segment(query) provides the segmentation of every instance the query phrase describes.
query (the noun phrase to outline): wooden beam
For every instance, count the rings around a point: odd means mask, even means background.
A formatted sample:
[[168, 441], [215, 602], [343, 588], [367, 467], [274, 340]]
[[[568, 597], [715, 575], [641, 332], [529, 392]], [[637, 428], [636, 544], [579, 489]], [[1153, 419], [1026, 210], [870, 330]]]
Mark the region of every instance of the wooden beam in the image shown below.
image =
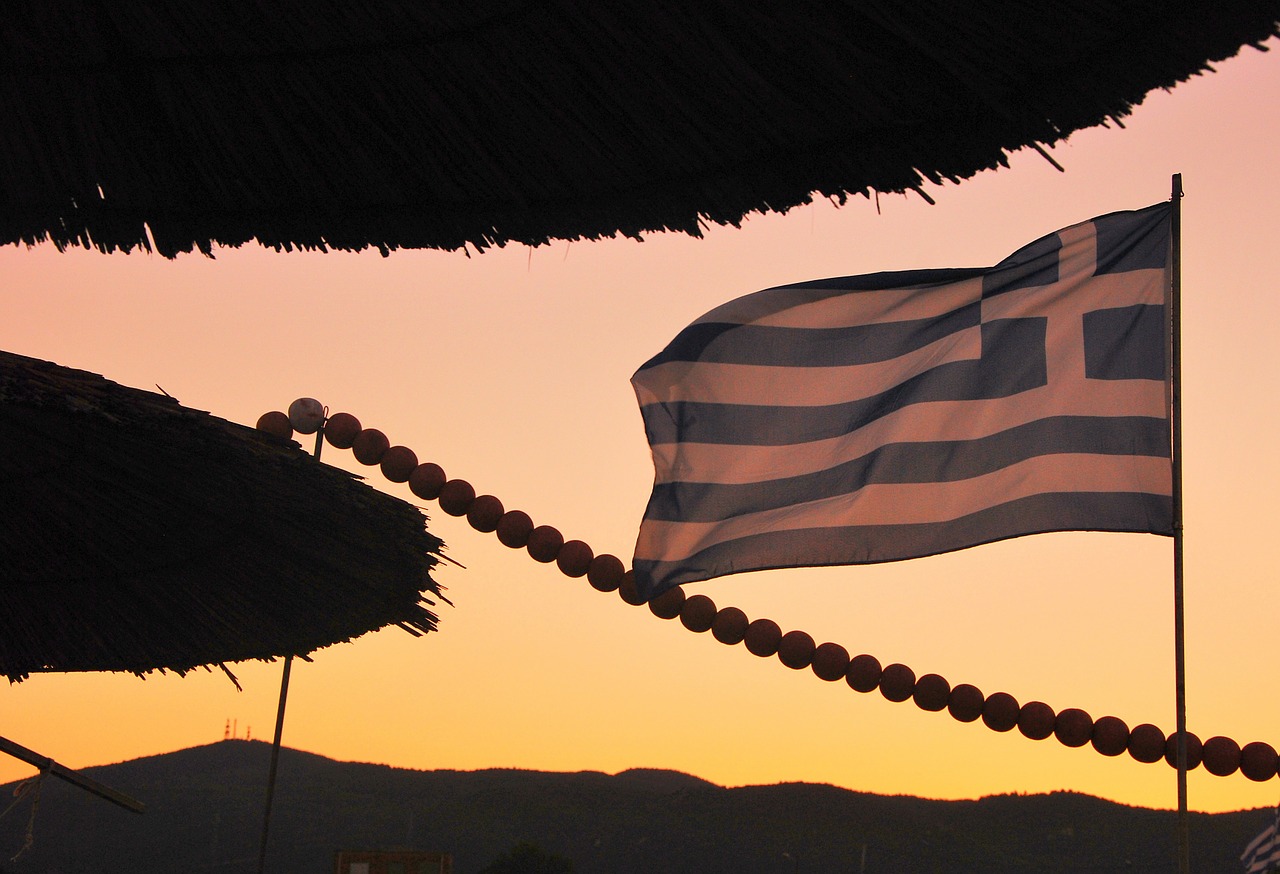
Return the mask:
[[23, 761], [37, 768], [102, 798], [136, 813], [143, 813], [146, 807], [143, 803], [106, 786], [10, 740], [0, 737], [0, 751]]

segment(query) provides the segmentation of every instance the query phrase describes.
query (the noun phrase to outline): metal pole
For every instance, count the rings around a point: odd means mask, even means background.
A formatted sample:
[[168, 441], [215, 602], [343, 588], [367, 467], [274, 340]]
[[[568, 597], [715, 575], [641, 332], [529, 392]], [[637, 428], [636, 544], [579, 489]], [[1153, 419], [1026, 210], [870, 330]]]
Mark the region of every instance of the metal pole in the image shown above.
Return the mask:
[[[278, 765], [279, 754], [282, 743], [282, 734], [293, 655], [287, 655], [284, 661], [277, 715], [270, 761], [262, 831], [257, 872], [261, 874], [265, 871], [265, 863], [268, 841], [271, 812]], [[320, 458], [323, 442], [324, 431], [323, 425], [316, 431], [316, 440], [313, 454], [316, 459]], [[327, 419], [327, 407], [323, 412]]]
[[281, 742], [287, 695], [292, 663], [292, 654], [285, 657], [274, 737], [269, 768], [268, 781], [257, 871], [261, 874], [265, 871], [265, 864], [272, 804]]
[[1174, 566], [1175, 703], [1176, 715], [1176, 758], [1177, 772], [1179, 874], [1190, 874], [1189, 823], [1187, 792], [1186, 676], [1185, 665], [1185, 627], [1183, 573], [1183, 530], [1181, 394], [1181, 324], [1180, 301], [1181, 268], [1180, 247], [1181, 225], [1180, 202], [1183, 195], [1181, 173], [1172, 176], [1171, 215], [1170, 338], [1170, 406], [1172, 433], [1172, 479]]

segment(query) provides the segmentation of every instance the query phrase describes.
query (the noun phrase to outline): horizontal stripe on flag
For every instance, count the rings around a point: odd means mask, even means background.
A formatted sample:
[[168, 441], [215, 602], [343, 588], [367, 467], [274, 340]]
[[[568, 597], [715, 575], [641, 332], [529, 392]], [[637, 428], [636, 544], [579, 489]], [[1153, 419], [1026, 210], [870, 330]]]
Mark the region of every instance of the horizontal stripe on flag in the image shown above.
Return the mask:
[[[977, 324], [904, 352], [892, 359], [857, 364], [789, 367], [747, 362], [668, 360], [639, 371], [632, 380], [642, 411], [668, 403], [738, 404], [756, 406], [808, 406], [827, 405], [872, 398], [940, 365], [956, 362], [977, 362], [983, 357], [982, 334]], [[1150, 364], [1116, 352], [1126, 346], [1114, 340], [1140, 339], [1142, 349], [1161, 349], [1166, 312], [1163, 306], [1141, 305], [1103, 309], [1083, 315], [1086, 376], [1098, 379], [1164, 379], [1163, 360]], [[654, 408], [646, 416], [671, 415]], [[988, 359], [986, 367], [997, 367], [1002, 361]], [[987, 342], [992, 343], [999, 335], [989, 332]], [[1022, 359], [1011, 351], [1005, 359]]]
[[[665, 587], [746, 571], [805, 566], [809, 567], [873, 563], [934, 555], [1024, 535], [1066, 531], [1104, 531], [1137, 532], [1151, 531], [1140, 522], [1168, 518], [1172, 511], [1172, 498], [1146, 494], [1084, 492], [1067, 494], [1038, 494], [1012, 501], [945, 522], [892, 524], [761, 531], [732, 540], [717, 542], [692, 555], [660, 562], [638, 556], [633, 563], [637, 578], [662, 580]], [[802, 560], [781, 558], [802, 555]], [[890, 549], [876, 548], [888, 544]]]
[[[655, 485], [645, 516], [646, 520], [717, 521], [764, 510], [853, 493], [868, 486], [880, 484], [947, 483], [973, 479], [1036, 457], [1044, 457], [1048, 468], [1058, 455], [1152, 456], [1167, 464], [1170, 440], [1167, 420], [1151, 418], [1050, 417], [1041, 419], [979, 439], [883, 444], [870, 452], [829, 468], [789, 477], [740, 483], [674, 481]], [[1105, 484], [1107, 488], [1125, 490], [1135, 485], [1130, 478], [1119, 477]]]
[[648, 370], [674, 361], [700, 361], [788, 367], [830, 367], [885, 361], [930, 344], [958, 331], [977, 327], [981, 321], [981, 305], [976, 300], [958, 309], [930, 318], [879, 324], [832, 327], [799, 327], [711, 322], [697, 322], [682, 330], [661, 354], [650, 360], [642, 370]]
[[996, 399], [1021, 394], [1046, 384], [1044, 321], [1038, 318], [994, 321], [981, 326], [983, 349], [989, 350], [980, 361], [947, 362], [908, 378], [896, 386], [873, 395], [839, 404], [803, 407], [719, 404], [691, 401], [648, 404], [641, 411], [650, 445], [676, 442], [751, 445], [788, 445], [821, 440], [847, 433], [908, 406], [937, 401]]
[[784, 447], [686, 443], [653, 445], [657, 483], [691, 480], [714, 483], [744, 483], [773, 480], [820, 471], [857, 458], [908, 435], [917, 443], [944, 442], [982, 439], [1045, 418], [1047, 409], [1064, 416], [1091, 417], [1137, 416], [1163, 420], [1168, 402], [1163, 383], [1130, 380], [1098, 383], [1068, 394], [1045, 386], [1014, 398], [975, 404], [971, 402], [935, 402], [922, 407], [908, 407], [857, 430], [828, 439]]
[[[978, 360], [981, 355], [981, 338], [979, 325], [969, 327], [888, 360], [868, 363], [820, 367], [779, 367], [761, 364], [725, 363], [697, 361], [670, 361], [637, 374], [635, 389], [642, 408], [671, 401], [760, 406], [811, 406], [830, 405], [868, 398], [889, 390], [915, 375], [949, 362]], [[661, 398], [651, 386], [660, 389], [667, 398]]]
[[[833, 529], [925, 523], [946, 523], [1037, 493], [1144, 493], [1162, 500], [1172, 494], [1171, 472], [1166, 459], [1138, 456], [1092, 455], [1050, 455], [1034, 457], [969, 479], [954, 482], [896, 483], [871, 484], [857, 491], [710, 521], [673, 521], [647, 517], [636, 544], [636, 559], [667, 560], [687, 558], [715, 542], [734, 541], [759, 531], [788, 532], [825, 527]], [[1141, 518], [1148, 531], [1168, 531], [1169, 523], [1161, 518]], [[879, 558], [858, 558], [850, 563], [890, 560], [888, 556]], [[901, 559], [900, 548], [878, 547]], [[1113, 530], [1106, 526], [1090, 526], [1090, 530]]]
[[[761, 292], [755, 306], [739, 306], [731, 313], [725, 313], [731, 323], [749, 322], [754, 325], [805, 328], [817, 325], [840, 327], [898, 322], [937, 318], [982, 300], [983, 287], [982, 276], [956, 281], [951, 271], [939, 271], [935, 283], [907, 287], [891, 284], [901, 274], [889, 273], [878, 274], [877, 279], [889, 284], [879, 290], [855, 289], [845, 286], [844, 278], [824, 281], [820, 284], [803, 284]], [[754, 311], [760, 312], [756, 317], [744, 318]], [[695, 323], [714, 320], [704, 316]], [[784, 308], [777, 309], [788, 297], [789, 301]]]
[[[709, 322], [798, 325], [795, 316], [805, 312], [821, 317], [834, 317], [833, 326], [884, 321], [891, 310], [895, 313], [891, 320], [909, 320], [941, 315], [981, 297], [985, 269], [961, 268], [899, 271], [811, 280], [754, 292], [717, 307], [695, 320], [693, 324]], [[934, 294], [938, 287], [956, 290]], [[867, 316], [864, 321], [857, 318], [859, 311]], [[921, 290], [929, 290], [929, 295], [920, 295]], [[861, 295], [850, 292], [876, 292]]]

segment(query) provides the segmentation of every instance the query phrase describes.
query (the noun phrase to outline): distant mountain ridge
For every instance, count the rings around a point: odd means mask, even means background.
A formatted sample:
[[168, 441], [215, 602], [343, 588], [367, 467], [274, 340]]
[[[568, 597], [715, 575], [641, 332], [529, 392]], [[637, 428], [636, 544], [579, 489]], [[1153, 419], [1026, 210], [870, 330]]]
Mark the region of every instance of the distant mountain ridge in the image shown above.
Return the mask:
[[[635, 768], [612, 776], [601, 772], [554, 773], [513, 769], [419, 771], [340, 761], [286, 748], [281, 754], [267, 870], [281, 874], [325, 874], [336, 850], [410, 848], [453, 853], [456, 874], [472, 874], [521, 841], [573, 860], [577, 874], [809, 872], [1138, 872], [1175, 870], [1174, 813], [1122, 805], [1076, 793], [992, 796], [975, 801], [941, 801], [855, 792], [828, 785], [801, 783], [726, 788], [681, 772]], [[34, 847], [15, 860], [30, 822], [30, 805], [24, 802], [0, 819], [0, 873], [161, 874], [190, 871], [236, 874], [255, 871], [270, 749], [268, 743], [233, 740], [85, 770], [91, 776], [148, 804], [146, 815], [131, 814], [51, 778], [44, 783], [34, 824]], [[1200, 874], [1241, 871], [1237, 856], [1269, 819], [1269, 808], [1229, 813], [1191, 815], [1193, 869]], [[1, 810], [8, 805], [14, 783], [0, 788]]]

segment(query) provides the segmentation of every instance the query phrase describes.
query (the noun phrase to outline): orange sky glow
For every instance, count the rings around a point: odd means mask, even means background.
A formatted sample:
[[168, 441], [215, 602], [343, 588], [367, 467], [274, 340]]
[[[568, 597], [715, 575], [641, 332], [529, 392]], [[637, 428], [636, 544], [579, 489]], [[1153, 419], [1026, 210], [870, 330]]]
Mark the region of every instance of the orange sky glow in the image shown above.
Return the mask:
[[[1089, 217], [1166, 200], [1172, 172], [1183, 173], [1184, 404], [1188, 701], [1190, 731], [1280, 745], [1280, 701], [1271, 678], [1280, 595], [1269, 549], [1275, 533], [1269, 493], [1280, 481], [1280, 410], [1270, 381], [1280, 369], [1280, 300], [1271, 260], [1280, 223], [1280, 183], [1272, 169], [1280, 133], [1280, 55], [1247, 49], [1216, 72], [1149, 97], [1124, 126], [1084, 131], [1052, 151], [1064, 174], [1030, 151], [1012, 155], [1010, 168], [929, 190], [936, 206], [913, 196], [816, 204], [690, 238], [676, 234], [475, 253], [277, 253], [254, 246], [176, 258], [0, 247], [0, 348], [103, 374], [124, 385], [163, 389], [185, 404], [246, 425], [304, 395], [359, 419], [535, 520], [628, 561], [654, 475], [629, 377], [689, 322], [716, 305], [756, 289], [809, 279], [896, 269], [990, 265], [1030, 240]], [[871, 792], [952, 799], [1069, 789], [1145, 807], [1176, 806], [1174, 770], [967, 724], [850, 689], [688, 631], [506, 547], [432, 505], [423, 507], [454, 561], [436, 573], [456, 606], [442, 606], [440, 632], [418, 640], [394, 628], [321, 651], [294, 666], [284, 744], [340, 759], [423, 769], [621, 770], [633, 767], [676, 768], [728, 786], [804, 780]], [[960, 683], [1173, 730], [1172, 542], [1150, 535], [1068, 533], [1024, 538], [936, 557], [884, 565], [749, 573], [685, 587], [759, 618]], [[173, 676], [43, 674], [0, 690], [0, 734], [75, 768], [220, 741], [228, 718], [257, 738], [271, 738], [281, 666], [235, 665], [243, 693], [218, 672]], [[1207, 812], [1275, 805], [1280, 785], [1196, 771], [1190, 773], [1190, 808]], [[415, 503], [422, 501], [330, 446], [323, 460], [368, 476], [371, 485]], [[30, 775], [30, 766], [2, 758], [0, 783]]]

